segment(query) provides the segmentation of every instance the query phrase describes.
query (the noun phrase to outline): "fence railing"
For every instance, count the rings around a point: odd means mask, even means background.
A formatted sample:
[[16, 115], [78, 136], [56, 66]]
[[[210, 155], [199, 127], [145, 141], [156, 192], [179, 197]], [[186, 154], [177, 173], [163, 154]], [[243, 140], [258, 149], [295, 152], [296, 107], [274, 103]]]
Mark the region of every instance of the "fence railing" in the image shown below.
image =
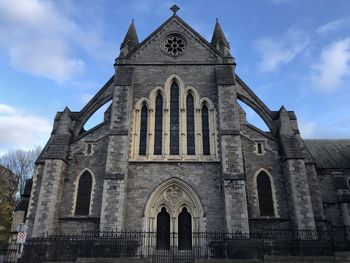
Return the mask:
[[147, 258], [147, 262], [193, 262], [197, 259], [226, 259], [238, 259], [261, 258], [265, 255], [320, 256], [327, 255], [331, 256], [337, 250], [350, 250], [350, 228], [334, 228], [330, 231], [283, 231], [279, 230], [259, 231], [245, 234], [227, 233], [190, 233], [185, 235], [176, 233], [170, 233], [160, 236], [152, 232], [116, 232], [84, 233], [80, 235], [63, 235], [29, 239], [26, 243], [20, 262], [27, 263], [38, 263], [46, 261], [74, 261], [78, 258], [98, 258], [131, 257]]
[[0, 263], [9, 263], [16, 262], [17, 250], [17, 246], [14, 242], [10, 242], [10, 236], [1, 236], [0, 241]]

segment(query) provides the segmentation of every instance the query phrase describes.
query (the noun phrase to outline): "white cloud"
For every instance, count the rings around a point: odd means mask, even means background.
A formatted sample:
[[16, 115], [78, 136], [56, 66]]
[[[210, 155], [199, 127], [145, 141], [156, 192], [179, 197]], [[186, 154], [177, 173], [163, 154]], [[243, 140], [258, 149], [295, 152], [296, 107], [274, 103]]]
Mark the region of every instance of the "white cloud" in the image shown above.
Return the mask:
[[[85, 66], [81, 56], [81, 52], [76, 52], [83, 50], [90, 56], [96, 59], [105, 59], [108, 53], [110, 59], [113, 54], [111, 50], [112, 46], [108, 41], [102, 41], [101, 35], [103, 30], [98, 30], [100, 29], [95, 17], [89, 18], [90, 23], [80, 24], [75, 21], [78, 17], [74, 9], [74, 3], [70, 1], [60, 2], [49, 0], [0, 0], [0, 50], [3, 49], [8, 53], [11, 65], [15, 68], [31, 74], [59, 81], [63, 81], [71, 79], [85, 72]], [[82, 28], [84, 24], [86, 28]]]
[[0, 154], [4, 153], [8, 150], [12, 148], [31, 148], [36, 145], [44, 146], [49, 137], [52, 127], [52, 123], [45, 118], [27, 113], [26, 111], [17, 109], [9, 105], [4, 104], [0, 104]]
[[349, 27], [350, 29], [350, 17], [346, 17], [348, 18], [339, 19], [328, 23], [323, 25], [316, 30], [316, 34], [317, 33], [322, 35], [334, 32], [338, 30], [343, 27]]
[[258, 40], [253, 44], [255, 48], [261, 56], [261, 60], [258, 65], [259, 71], [264, 72], [268, 72], [278, 70], [281, 66], [286, 64], [290, 62], [308, 46], [309, 40], [307, 36], [303, 32], [293, 29], [289, 29], [283, 36], [279, 37], [265, 37]]
[[77, 75], [84, 73], [84, 62], [79, 59], [70, 58], [66, 49], [65, 45], [54, 40], [50, 39], [39, 39], [35, 45], [34, 49], [32, 45], [19, 44], [9, 48], [10, 60], [11, 65], [19, 70], [30, 73], [37, 76], [41, 76], [58, 81], [62, 81], [70, 79]]
[[319, 89], [325, 91], [332, 91], [338, 89], [341, 85], [345, 77], [350, 75], [350, 38], [345, 38], [345, 39], [337, 41], [332, 42], [330, 45], [323, 49], [320, 58], [318, 62], [312, 65], [313, 72], [311, 77], [313, 85], [316, 89]]

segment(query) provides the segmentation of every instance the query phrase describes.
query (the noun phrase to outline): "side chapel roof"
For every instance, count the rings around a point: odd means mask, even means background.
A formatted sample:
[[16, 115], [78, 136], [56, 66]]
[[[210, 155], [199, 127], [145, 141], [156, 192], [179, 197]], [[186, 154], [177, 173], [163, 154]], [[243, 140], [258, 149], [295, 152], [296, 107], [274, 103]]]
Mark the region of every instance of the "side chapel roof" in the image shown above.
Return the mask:
[[304, 142], [310, 153], [314, 159], [318, 168], [328, 169], [350, 169], [350, 139], [327, 139], [322, 140], [318, 139], [305, 139]]

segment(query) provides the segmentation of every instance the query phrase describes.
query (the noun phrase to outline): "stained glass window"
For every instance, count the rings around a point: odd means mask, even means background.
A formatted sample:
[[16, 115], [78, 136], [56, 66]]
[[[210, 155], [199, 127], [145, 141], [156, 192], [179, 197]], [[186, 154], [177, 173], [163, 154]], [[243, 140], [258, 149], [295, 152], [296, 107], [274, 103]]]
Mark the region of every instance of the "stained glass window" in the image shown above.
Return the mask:
[[178, 155], [179, 153], [179, 88], [177, 84], [173, 83], [170, 94], [170, 154], [173, 155]]
[[210, 144], [209, 125], [209, 116], [208, 109], [206, 105], [205, 104], [202, 108], [202, 130], [203, 148], [203, 155], [210, 155]]
[[194, 155], [195, 153], [195, 138], [194, 119], [194, 102], [193, 97], [190, 93], [187, 97], [186, 103], [187, 117], [187, 154], [190, 155]]
[[140, 134], [139, 153], [139, 155], [146, 155], [147, 141], [147, 130], [148, 114], [148, 110], [146, 106], [144, 105], [142, 108], [141, 113], [141, 117]]
[[260, 216], [274, 216], [274, 211], [272, 194], [270, 178], [269, 177], [269, 176], [263, 171], [258, 174], [257, 179], [257, 188], [258, 192], [259, 204]]
[[154, 154], [157, 155], [162, 155], [162, 136], [163, 130], [162, 132], [163, 126], [163, 98], [161, 94], [158, 94], [156, 98], [155, 116], [155, 120], [154, 145]]
[[77, 197], [76, 202], [75, 215], [83, 215], [88, 216], [89, 214], [90, 206], [90, 202], [92, 186], [92, 178], [91, 174], [87, 171], [85, 171], [81, 176], [79, 180]]

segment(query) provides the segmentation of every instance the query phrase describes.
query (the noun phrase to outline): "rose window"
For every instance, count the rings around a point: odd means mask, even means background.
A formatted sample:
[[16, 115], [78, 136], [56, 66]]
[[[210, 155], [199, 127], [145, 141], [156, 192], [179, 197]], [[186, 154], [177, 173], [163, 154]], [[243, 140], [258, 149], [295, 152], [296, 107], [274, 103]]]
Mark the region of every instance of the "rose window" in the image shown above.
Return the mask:
[[169, 55], [173, 56], [177, 56], [181, 55], [184, 51], [186, 47], [186, 43], [185, 39], [181, 36], [176, 34], [172, 34], [165, 38], [167, 39], [164, 40], [163, 47], [164, 51]]

